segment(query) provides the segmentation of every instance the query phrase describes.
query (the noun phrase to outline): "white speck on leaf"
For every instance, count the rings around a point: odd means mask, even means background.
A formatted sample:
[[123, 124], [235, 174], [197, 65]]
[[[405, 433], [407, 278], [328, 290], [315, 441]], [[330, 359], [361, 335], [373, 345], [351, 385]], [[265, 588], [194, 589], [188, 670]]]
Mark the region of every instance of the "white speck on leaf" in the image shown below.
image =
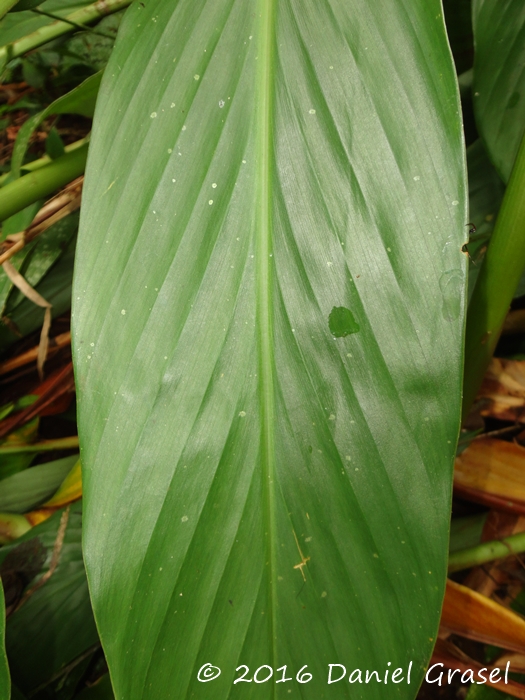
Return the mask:
[[246, 412], [244, 411], [240, 411], [238, 415], [240, 416], [238, 417], [244, 417], [246, 416]]
[[126, 314], [126, 310], [124, 309], [121, 310], [121, 315], [125, 315]]
[[221, 109], [223, 108], [225, 104], [224, 100], [220, 100], [218, 104]]
[[194, 76], [194, 80], [198, 81], [200, 79], [200, 75], [196, 74]]
[[152, 112], [150, 115], [150, 119], [151, 117], [152, 119], [157, 117], [157, 113], [156, 112]]
[[459, 201], [457, 200], [453, 200], [452, 202], [452, 206], [457, 206], [459, 203]]
[[182, 522], [187, 522], [188, 520], [188, 516], [184, 515], [186, 516], [182, 516], [181, 521]]
[[314, 109], [310, 109], [309, 111], [309, 115], [310, 113], [311, 115], [316, 114], [316, 110]]

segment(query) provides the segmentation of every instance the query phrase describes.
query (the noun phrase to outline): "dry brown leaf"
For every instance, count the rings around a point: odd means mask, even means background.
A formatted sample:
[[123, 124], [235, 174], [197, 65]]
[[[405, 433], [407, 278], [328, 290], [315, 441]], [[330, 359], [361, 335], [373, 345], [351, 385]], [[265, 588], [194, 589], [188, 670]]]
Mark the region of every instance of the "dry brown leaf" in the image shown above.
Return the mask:
[[497, 358], [493, 358], [488, 368], [477, 398], [482, 399], [483, 403], [480, 412], [482, 416], [489, 416], [504, 420], [525, 422], [525, 361], [510, 360]]
[[493, 645], [521, 653], [525, 653], [525, 619], [516, 613], [465, 586], [448, 579], [446, 589], [441, 620], [442, 631], [458, 634], [473, 640]]
[[[471, 669], [475, 675], [477, 671], [486, 669], [489, 671], [496, 666], [483, 667], [480, 663], [467, 656], [456, 647], [450, 643], [438, 640], [434, 650], [432, 658], [428, 666], [430, 667], [435, 664], [442, 664], [445, 668], [449, 669], [453, 672], [456, 670], [463, 673]], [[525, 687], [509, 678], [507, 684], [502, 684], [503, 676], [501, 676], [501, 680], [495, 683], [487, 682], [487, 685], [513, 696], [525, 700]], [[443, 682], [444, 686], [448, 681], [448, 674], [444, 674]], [[513, 670], [512, 663], [509, 669]], [[488, 676], [487, 670], [484, 676]], [[499, 662], [497, 667], [500, 667]]]
[[[497, 561], [483, 566], [476, 566], [468, 574], [462, 584], [488, 597], [496, 596], [495, 600], [509, 608], [521, 590], [522, 586], [519, 569], [521, 565], [516, 558], [507, 559], [504, 565]], [[481, 538], [481, 542], [487, 542], [504, 538], [525, 531], [525, 517], [510, 513], [495, 510], [491, 510], [486, 519]], [[509, 575], [511, 571], [514, 575]]]
[[8, 416], [0, 422], [0, 439], [8, 435], [37, 416], [62, 396], [71, 392], [74, 390], [74, 380], [72, 363], [70, 362], [63, 367], [59, 368], [46, 380], [39, 386], [35, 387], [31, 393], [38, 395], [39, 397], [34, 403], [22, 410]]
[[68, 185], [45, 204], [36, 215], [28, 228], [23, 231], [7, 236], [5, 240], [0, 243], [0, 264], [1, 266], [26, 245], [53, 225], [80, 207], [83, 182], [83, 175]]
[[47, 355], [47, 350], [49, 342], [49, 332], [52, 318], [51, 313], [52, 305], [37, 292], [25, 279], [7, 259], [2, 265], [2, 267], [10, 281], [31, 301], [38, 306], [44, 309], [44, 317], [37, 356], [37, 367], [40, 378], [43, 379], [43, 368]]
[[522, 511], [525, 506], [525, 449], [517, 444], [495, 439], [488, 438], [474, 440], [464, 452], [455, 459], [454, 486], [457, 491], [480, 501], [515, 511], [520, 509], [512, 508], [512, 504], [520, 504]]
[[525, 654], [522, 654], [510, 652], [509, 653], [505, 653], [497, 658], [492, 664], [491, 668], [497, 667], [503, 669], [506, 665], [508, 662], [513, 672], [518, 673], [525, 673]]
[[[0, 375], [6, 374], [26, 365], [37, 359], [39, 346], [36, 346], [19, 355], [0, 363]], [[49, 339], [48, 353], [48, 357], [53, 353], [65, 346], [70, 345], [71, 339], [71, 335], [69, 331]]]

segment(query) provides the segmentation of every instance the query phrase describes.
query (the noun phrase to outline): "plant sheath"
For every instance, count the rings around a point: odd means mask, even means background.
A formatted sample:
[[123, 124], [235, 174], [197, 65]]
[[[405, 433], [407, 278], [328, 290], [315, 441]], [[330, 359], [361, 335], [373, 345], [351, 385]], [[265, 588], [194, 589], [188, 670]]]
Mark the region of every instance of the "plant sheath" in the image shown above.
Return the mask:
[[79, 148], [58, 158], [48, 165], [34, 172], [29, 173], [8, 184], [0, 190], [0, 221], [4, 220], [38, 200], [49, 195], [73, 180], [84, 172], [87, 157], [88, 143]]
[[451, 573], [482, 564], [498, 559], [521, 553], [525, 551], [525, 533], [520, 533], [501, 539], [482, 543], [476, 546], [454, 552], [450, 554], [449, 561], [448, 572]]
[[525, 169], [525, 136], [521, 143], [489, 246], [483, 262], [469, 306], [466, 331], [464, 386], [463, 405], [463, 419], [467, 416], [481, 383], [498, 341], [502, 327], [525, 265]]

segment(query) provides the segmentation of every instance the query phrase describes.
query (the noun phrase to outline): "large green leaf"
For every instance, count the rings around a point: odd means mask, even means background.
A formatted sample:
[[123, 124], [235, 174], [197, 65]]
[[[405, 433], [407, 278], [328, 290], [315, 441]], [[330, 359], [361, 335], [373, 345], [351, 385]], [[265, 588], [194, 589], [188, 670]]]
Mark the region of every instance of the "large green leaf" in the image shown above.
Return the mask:
[[[467, 236], [465, 173], [457, 88], [438, 1], [292, 0], [156, 0], [129, 8], [99, 92], [87, 173], [74, 287], [74, 341], [86, 503], [85, 554], [94, 609], [118, 699], [321, 697], [413, 698], [435, 639], [445, 578], [452, 465], [458, 425], [466, 260], [460, 249]], [[327, 684], [328, 664], [378, 672], [401, 667], [403, 683]], [[286, 668], [288, 682], [234, 683], [240, 663], [249, 666], [248, 680], [261, 665]], [[215, 682], [199, 683], [198, 670], [207, 662], [223, 669]], [[314, 678], [302, 685], [295, 676], [305, 664]]]
[[507, 183], [525, 128], [525, 4], [520, 0], [473, 0], [473, 20], [475, 44], [474, 84], [474, 104], [478, 128], [493, 163], [503, 179]]

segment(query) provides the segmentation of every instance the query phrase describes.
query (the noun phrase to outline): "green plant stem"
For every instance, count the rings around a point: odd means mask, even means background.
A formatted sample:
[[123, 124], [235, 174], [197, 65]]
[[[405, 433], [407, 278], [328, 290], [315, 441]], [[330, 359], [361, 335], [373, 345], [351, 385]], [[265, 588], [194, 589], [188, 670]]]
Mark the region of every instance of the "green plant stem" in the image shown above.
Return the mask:
[[[0, 48], [0, 66], [8, 61], [63, 35], [75, 30], [76, 25], [85, 25], [125, 8], [130, 4], [132, 0], [103, 0], [83, 8], [69, 15], [61, 21], [57, 21], [43, 27], [30, 34]], [[0, 0], [0, 3], [9, 1], [7, 0]]]
[[470, 548], [464, 549], [450, 554], [448, 570], [450, 573], [486, 563], [494, 560], [521, 553], [525, 551], [525, 531], [502, 539], [483, 543]]
[[9, 10], [19, 1], [17, 0], [0, 0], [0, 19], [2, 19]]
[[525, 265], [525, 135], [521, 143], [492, 236], [488, 247], [468, 309], [466, 334], [463, 408], [463, 419], [465, 419], [475, 398], [498, 341], [504, 321]]
[[[53, 162], [53, 159], [46, 155], [38, 159], [23, 165], [21, 170], [32, 172], [41, 168]], [[65, 152], [68, 153], [77, 149], [89, 142], [89, 136], [65, 146]], [[12, 173], [8, 172], [0, 176], [0, 186], [2, 188]]]
[[48, 17], [57, 21], [67, 22], [72, 25], [72, 27], [83, 31], [87, 31], [94, 34], [113, 40], [115, 39], [115, 35], [112, 35], [108, 33], [93, 29], [90, 27], [80, 23], [71, 21], [66, 17], [62, 18], [58, 15], [35, 8], [36, 9], [31, 10], [33, 13]]
[[8, 184], [0, 190], [0, 221], [4, 220], [36, 201], [48, 195], [73, 180], [84, 172], [87, 157], [88, 143], [81, 147], [56, 159], [49, 164], [32, 173], [27, 174]]
[[10, 445], [0, 445], [0, 455], [4, 455], [33, 452], [45, 452], [55, 450], [66, 450], [78, 448], [79, 444], [78, 436], [71, 436], [73, 437], [60, 438], [52, 440], [48, 440], [32, 444]]

